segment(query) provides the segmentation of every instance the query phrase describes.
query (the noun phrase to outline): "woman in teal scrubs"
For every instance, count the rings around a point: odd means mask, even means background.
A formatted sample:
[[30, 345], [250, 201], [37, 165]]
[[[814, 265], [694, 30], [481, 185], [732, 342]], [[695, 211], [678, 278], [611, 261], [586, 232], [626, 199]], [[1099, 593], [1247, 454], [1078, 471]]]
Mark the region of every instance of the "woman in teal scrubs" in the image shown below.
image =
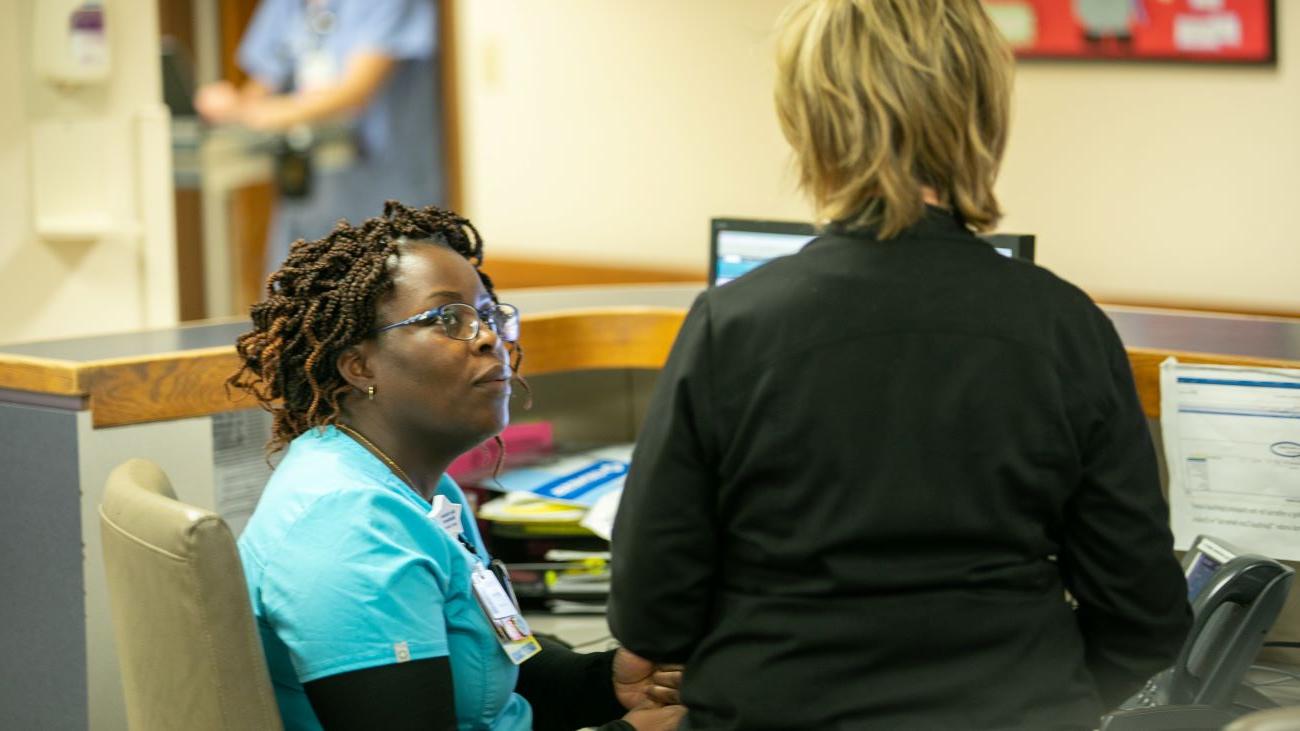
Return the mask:
[[540, 654], [496, 574], [459, 487], [444, 473], [453, 458], [499, 433], [508, 421], [508, 403], [520, 359], [517, 310], [497, 300], [489, 278], [480, 271], [482, 244], [468, 220], [433, 207], [414, 211], [389, 201], [382, 216], [297, 246], [269, 281], [268, 297], [252, 309], [253, 329], [237, 341], [243, 366], [230, 384], [251, 394], [274, 415], [272, 451], [288, 447], [238, 545], [282, 717], [289, 729], [349, 728], [568, 729], [604, 724], [607, 729], [674, 729], [682, 711], [676, 703], [677, 668], [658, 668], [624, 650], [582, 655], [542, 640]]

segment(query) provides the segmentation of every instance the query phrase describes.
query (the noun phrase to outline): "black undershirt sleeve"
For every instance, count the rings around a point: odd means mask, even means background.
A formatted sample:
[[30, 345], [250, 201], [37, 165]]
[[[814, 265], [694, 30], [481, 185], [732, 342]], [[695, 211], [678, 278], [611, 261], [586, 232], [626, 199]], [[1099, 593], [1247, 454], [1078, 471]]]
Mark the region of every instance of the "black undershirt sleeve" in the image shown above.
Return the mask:
[[[356, 670], [305, 683], [303, 687], [318, 719], [326, 731], [366, 731], [377, 728], [395, 731], [439, 731], [456, 729], [454, 690], [449, 658], [441, 657]], [[533, 731], [570, 731], [589, 726], [598, 726], [600, 731], [629, 731], [633, 728], [620, 718], [626, 712], [613, 694], [612, 675], [613, 651], [597, 653], [578, 653], [549, 638], [541, 637], [542, 652], [521, 665], [516, 691], [532, 705], [534, 717]]]
[[543, 651], [521, 665], [516, 690], [533, 707], [534, 731], [569, 731], [590, 726], [598, 726], [603, 731], [613, 731], [632, 727], [619, 719], [626, 711], [614, 696], [612, 667], [614, 652], [578, 653], [552, 638], [539, 635]]
[[323, 728], [329, 731], [367, 731], [380, 728], [392, 731], [454, 731], [456, 725], [453, 684], [449, 660], [446, 656], [368, 668], [326, 677], [303, 684], [312, 707]]

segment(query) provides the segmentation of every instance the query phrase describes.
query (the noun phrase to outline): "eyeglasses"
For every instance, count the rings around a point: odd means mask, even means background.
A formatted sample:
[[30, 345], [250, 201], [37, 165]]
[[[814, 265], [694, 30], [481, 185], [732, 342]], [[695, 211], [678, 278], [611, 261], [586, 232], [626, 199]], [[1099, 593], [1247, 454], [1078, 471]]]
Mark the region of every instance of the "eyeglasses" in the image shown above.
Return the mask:
[[448, 337], [463, 341], [473, 341], [479, 336], [482, 323], [486, 322], [488, 326], [501, 340], [512, 343], [517, 341], [519, 336], [519, 315], [517, 307], [507, 304], [495, 304], [478, 311], [465, 303], [450, 303], [420, 313], [401, 321], [380, 327], [372, 332], [376, 335], [398, 327], [422, 323], [439, 324]]

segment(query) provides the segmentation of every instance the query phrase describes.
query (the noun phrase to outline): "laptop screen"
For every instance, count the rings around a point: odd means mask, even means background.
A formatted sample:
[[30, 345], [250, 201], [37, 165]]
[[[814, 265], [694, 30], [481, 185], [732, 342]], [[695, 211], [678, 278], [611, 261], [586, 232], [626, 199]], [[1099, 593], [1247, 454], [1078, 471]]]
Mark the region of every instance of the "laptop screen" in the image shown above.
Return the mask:
[[[810, 223], [717, 218], [712, 220], [711, 230], [709, 286], [722, 285], [744, 274], [771, 259], [795, 253], [818, 235]], [[1034, 235], [993, 234], [981, 236], [1003, 255], [1017, 257], [1033, 261]]]

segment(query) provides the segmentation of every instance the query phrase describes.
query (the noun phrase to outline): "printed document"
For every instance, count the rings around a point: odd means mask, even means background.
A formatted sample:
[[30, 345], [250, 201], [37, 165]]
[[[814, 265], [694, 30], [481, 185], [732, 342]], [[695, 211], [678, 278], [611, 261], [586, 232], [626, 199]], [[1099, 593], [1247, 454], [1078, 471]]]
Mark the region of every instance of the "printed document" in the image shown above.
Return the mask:
[[1226, 540], [1248, 551], [1284, 560], [1300, 560], [1300, 370], [1179, 364], [1171, 357], [1161, 365], [1162, 434], [1169, 475], [1170, 510], [1176, 549], [1187, 549], [1198, 534], [1209, 534]]
[[612, 492], [621, 492], [629, 466], [633, 445], [629, 443], [602, 447], [571, 455], [558, 457], [551, 461], [505, 471], [496, 480], [485, 482], [484, 486], [510, 492], [518, 491], [527, 492], [546, 500], [591, 507], [603, 496]]

